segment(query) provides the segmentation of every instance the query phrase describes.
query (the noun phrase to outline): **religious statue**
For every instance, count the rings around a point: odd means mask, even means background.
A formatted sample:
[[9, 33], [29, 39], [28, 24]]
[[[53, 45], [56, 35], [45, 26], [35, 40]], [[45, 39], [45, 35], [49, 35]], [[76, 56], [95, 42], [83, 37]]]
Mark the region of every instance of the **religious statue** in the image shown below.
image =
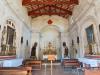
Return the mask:
[[32, 48], [31, 53], [31, 57], [36, 57], [36, 52], [37, 42], [35, 42], [33, 47]]
[[65, 57], [68, 56], [68, 47], [66, 46], [66, 42], [63, 42], [64, 51], [64, 55]]

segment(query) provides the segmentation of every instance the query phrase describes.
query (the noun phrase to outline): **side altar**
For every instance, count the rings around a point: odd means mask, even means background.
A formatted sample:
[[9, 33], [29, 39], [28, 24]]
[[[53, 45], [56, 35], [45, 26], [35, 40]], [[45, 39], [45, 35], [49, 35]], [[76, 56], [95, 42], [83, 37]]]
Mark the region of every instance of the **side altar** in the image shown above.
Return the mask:
[[43, 51], [43, 60], [46, 59], [48, 59], [49, 54], [50, 55], [54, 55], [55, 56], [55, 60], [57, 60], [57, 54], [56, 49], [51, 43], [50, 41], [49, 44], [47, 46]]

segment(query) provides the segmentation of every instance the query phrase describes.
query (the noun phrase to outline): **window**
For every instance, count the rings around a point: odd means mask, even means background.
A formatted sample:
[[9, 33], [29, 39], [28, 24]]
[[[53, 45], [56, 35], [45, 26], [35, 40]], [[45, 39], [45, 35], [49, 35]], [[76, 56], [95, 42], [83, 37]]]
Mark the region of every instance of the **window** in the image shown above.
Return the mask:
[[86, 27], [86, 32], [88, 45], [88, 53], [85, 54], [89, 54], [92, 55], [93, 53], [92, 45], [93, 47], [92, 43], [93, 44], [95, 40], [94, 41], [94, 36], [93, 25], [90, 25], [87, 29]]

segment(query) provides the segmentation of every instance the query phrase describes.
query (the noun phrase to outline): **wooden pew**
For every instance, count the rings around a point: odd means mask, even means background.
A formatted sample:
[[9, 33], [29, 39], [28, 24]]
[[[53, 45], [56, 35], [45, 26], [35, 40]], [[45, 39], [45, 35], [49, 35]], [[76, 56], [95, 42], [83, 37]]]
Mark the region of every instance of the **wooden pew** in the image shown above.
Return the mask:
[[27, 75], [27, 71], [19, 70], [0, 70], [0, 75]]
[[84, 75], [100, 75], [100, 69], [85, 69], [84, 71]]
[[81, 63], [76, 59], [65, 59], [62, 64], [65, 71], [72, 70], [73, 71], [77, 70], [77, 75], [79, 75], [79, 71], [81, 68]]
[[80, 67], [80, 62], [76, 59], [67, 59], [65, 60], [64, 60], [62, 64], [63, 64], [64, 67], [73, 67], [71, 68], [75, 67], [78, 68], [76, 67]]
[[32, 68], [30, 67], [0, 67], [0, 75], [32, 75], [32, 71], [31, 73]]
[[28, 66], [32, 67], [32, 70], [41, 70], [42, 62], [43, 61], [37, 60], [28, 60], [24, 61], [24, 66]]

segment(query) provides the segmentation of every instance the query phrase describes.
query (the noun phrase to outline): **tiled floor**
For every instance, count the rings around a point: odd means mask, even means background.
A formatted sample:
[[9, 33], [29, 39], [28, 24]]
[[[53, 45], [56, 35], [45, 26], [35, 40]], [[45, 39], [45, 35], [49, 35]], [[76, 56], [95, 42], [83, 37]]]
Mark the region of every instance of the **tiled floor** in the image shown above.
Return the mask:
[[[43, 65], [41, 70], [33, 71], [33, 75], [73, 75], [78, 75], [78, 73], [76, 69], [71, 70], [73, 69], [67, 69], [69, 68], [64, 69], [61, 65], [53, 65], [53, 67], [52, 74], [51, 73], [51, 66], [49, 65], [45, 65], [47, 66]], [[79, 75], [83, 75], [81, 71], [80, 71]]]

